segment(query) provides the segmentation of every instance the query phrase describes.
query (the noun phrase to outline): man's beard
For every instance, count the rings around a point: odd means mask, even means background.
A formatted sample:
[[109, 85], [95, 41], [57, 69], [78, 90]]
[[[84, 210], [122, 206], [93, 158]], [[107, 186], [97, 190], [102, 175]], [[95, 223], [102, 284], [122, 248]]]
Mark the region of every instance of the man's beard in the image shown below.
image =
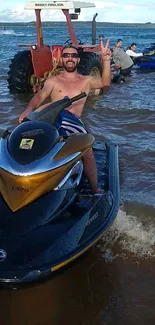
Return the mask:
[[[64, 69], [68, 72], [73, 72], [77, 69], [77, 65], [79, 64], [75, 64], [73, 61], [69, 61], [67, 62], [66, 61], [66, 65], [63, 61], [62, 64]], [[70, 67], [71, 66], [67, 66], [67, 64], [69, 62], [73, 62], [74, 64], [74, 65]]]

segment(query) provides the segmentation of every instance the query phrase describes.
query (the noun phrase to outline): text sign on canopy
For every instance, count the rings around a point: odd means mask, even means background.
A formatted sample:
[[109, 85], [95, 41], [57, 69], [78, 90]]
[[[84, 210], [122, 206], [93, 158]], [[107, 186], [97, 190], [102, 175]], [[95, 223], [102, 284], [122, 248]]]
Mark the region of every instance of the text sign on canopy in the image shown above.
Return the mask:
[[38, 9], [71, 9], [82, 8], [86, 8], [95, 7], [95, 5], [94, 3], [78, 2], [74, 1], [76, 2], [70, 1], [51, 1], [43, 2], [37, 1], [39, 2], [28, 2], [26, 3], [24, 8], [27, 10]]

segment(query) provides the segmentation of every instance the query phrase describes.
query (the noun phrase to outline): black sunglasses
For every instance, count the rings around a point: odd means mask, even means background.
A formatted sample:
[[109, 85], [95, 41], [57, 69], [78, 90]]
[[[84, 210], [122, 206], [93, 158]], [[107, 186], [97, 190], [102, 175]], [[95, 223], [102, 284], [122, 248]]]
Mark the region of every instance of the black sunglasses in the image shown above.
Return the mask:
[[74, 58], [78, 58], [79, 56], [79, 54], [77, 53], [63, 53], [62, 56], [63, 58], [67, 58], [71, 57]]

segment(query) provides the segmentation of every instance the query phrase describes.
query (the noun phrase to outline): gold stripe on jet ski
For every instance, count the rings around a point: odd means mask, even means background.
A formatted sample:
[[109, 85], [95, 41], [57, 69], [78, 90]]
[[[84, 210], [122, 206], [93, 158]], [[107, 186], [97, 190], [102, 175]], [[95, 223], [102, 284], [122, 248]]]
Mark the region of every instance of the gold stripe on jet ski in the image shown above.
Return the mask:
[[96, 239], [88, 246], [80, 252], [67, 260], [51, 268], [51, 272], [57, 271], [59, 269], [63, 267], [73, 261], [84, 253], [89, 249], [100, 240], [103, 236], [108, 230], [112, 225], [114, 221], [113, 219], [113, 221], [105, 231]]
[[78, 156], [64, 165], [58, 168], [52, 169], [52, 170], [34, 175], [20, 176], [22, 175], [14, 175], [0, 168], [0, 192], [8, 205], [13, 212], [14, 212], [35, 200], [45, 194], [53, 190], [59, 183], [70, 169], [74, 162], [78, 160], [83, 154], [89, 150], [94, 141], [94, 137], [92, 135], [84, 134], [80, 134], [67, 138], [63, 147], [60, 151], [53, 159], [56, 160], [66, 157], [73, 153], [80, 152]]
[[95, 138], [90, 134], [73, 134], [67, 138], [67, 140], [62, 148], [56, 155], [54, 158], [54, 160], [58, 159], [62, 159], [64, 156], [68, 156], [74, 153], [75, 152], [79, 152], [81, 151], [83, 153], [87, 151], [93, 144], [95, 140]]

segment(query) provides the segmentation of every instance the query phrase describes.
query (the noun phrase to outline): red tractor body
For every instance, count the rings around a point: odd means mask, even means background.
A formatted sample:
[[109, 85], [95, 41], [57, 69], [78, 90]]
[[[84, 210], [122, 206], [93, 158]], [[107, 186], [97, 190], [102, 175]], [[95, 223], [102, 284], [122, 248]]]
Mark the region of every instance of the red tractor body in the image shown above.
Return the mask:
[[[80, 57], [80, 63], [82, 60], [82, 71], [79, 66], [79, 72], [83, 74], [90, 74], [101, 75], [102, 69], [102, 64], [100, 60], [100, 50], [101, 52], [100, 44], [96, 45], [96, 20], [97, 14], [94, 15], [92, 23], [92, 44], [88, 45], [81, 43], [76, 36], [72, 22], [72, 19], [77, 19], [81, 11], [81, 8], [85, 8], [96, 7], [93, 3], [74, 1], [53, 1], [43, 2], [37, 1], [39, 2], [28, 2], [25, 6], [25, 10], [35, 10], [36, 22], [37, 44], [19, 44], [20, 47], [29, 47], [30, 50], [17, 53], [13, 59], [10, 68], [8, 82], [10, 91], [14, 93], [28, 92], [33, 90], [35, 92], [40, 85], [45, 81], [50, 73], [55, 73], [55, 69], [61, 68], [59, 59], [60, 59], [63, 44], [49, 46], [44, 44], [43, 37], [41, 19], [41, 9], [61, 9], [66, 18], [69, 33], [70, 37], [69, 42], [79, 49]], [[23, 77], [26, 78], [25, 82], [21, 79], [21, 85], [20, 82], [20, 69], [24, 70]], [[74, 10], [74, 14], [70, 14], [69, 9]], [[84, 62], [87, 66], [83, 69]], [[21, 61], [22, 59], [24, 64], [23, 66]]]

